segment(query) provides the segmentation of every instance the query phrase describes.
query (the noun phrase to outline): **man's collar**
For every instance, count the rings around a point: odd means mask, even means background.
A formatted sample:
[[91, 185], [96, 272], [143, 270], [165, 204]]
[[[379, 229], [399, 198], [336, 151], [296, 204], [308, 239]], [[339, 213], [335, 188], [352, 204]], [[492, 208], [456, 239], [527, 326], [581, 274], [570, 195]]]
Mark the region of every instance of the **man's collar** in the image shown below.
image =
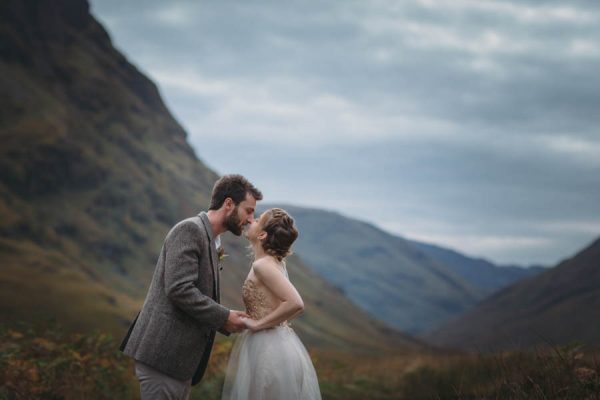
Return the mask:
[[211, 242], [215, 240], [214, 234], [211, 222], [210, 221], [206, 212], [203, 211], [198, 214], [199, 218], [200, 217], [207, 229], [206, 229], [208, 233], [209, 237], [209, 239]]

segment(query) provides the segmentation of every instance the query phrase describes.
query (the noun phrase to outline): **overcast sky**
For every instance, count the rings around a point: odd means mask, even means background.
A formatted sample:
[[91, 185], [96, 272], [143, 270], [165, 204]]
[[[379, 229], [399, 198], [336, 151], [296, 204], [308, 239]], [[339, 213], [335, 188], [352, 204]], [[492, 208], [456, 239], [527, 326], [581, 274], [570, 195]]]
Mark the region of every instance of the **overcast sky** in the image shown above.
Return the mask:
[[156, 81], [169, 108], [187, 132], [198, 157], [219, 173], [242, 172], [263, 191], [266, 201], [320, 207], [371, 222], [395, 234], [446, 246], [500, 263], [553, 264], [572, 255], [600, 235], [600, 2], [447, 0], [383, 1], [157, 1], [91, 0], [92, 12], [107, 27], [115, 45], [141, 70]]

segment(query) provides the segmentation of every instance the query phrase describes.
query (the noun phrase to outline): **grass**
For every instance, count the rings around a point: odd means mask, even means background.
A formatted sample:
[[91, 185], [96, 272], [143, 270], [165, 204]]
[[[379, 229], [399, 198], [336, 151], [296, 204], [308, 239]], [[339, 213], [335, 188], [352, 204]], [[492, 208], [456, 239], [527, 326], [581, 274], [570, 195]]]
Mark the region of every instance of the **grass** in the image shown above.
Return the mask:
[[560, 347], [540, 347], [526, 351], [509, 352], [487, 355], [462, 355], [431, 360], [405, 375], [401, 387], [400, 398], [415, 399], [507, 399], [515, 400], [560, 399], [600, 399], [600, 365], [597, 352], [584, 353], [582, 346], [572, 345]]
[[90, 278], [86, 273], [84, 266], [80, 267], [72, 258], [55, 250], [45, 250], [26, 241], [13, 245], [16, 241], [0, 238], [0, 243], [13, 246], [6, 251], [0, 250], [0, 259], [2, 259], [2, 270], [0, 274], [0, 319], [6, 325], [25, 318], [29, 321], [41, 321], [51, 318], [61, 321], [62, 328], [77, 332], [98, 330], [120, 335], [126, 328], [119, 321], [126, 321], [140, 306], [127, 295], [115, 290], [103, 281]]
[[[599, 353], [584, 350], [583, 346], [573, 345], [564, 347], [540, 348], [527, 351], [488, 354], [432, 354], [360, 355], [339, 351], [313, 349], [310, 353], [318, 375], [323, 398], [331, 400], [454, 399], [509, 399], [513, 400], [562, 399], [600, 399], [600, 370]], [[118, 342], [105, 333], [81, 334], [66, 333], [57, 323], [34, 327], [21, 323], [0, 327], [0, 400], [41, 399], [139, 399], [138, 383], [134, 375], [132, 361], [117, 350]], [[213, 350], [209, 367], [203, 381], [192, 389], [191, 400], [219, 400], [233, 339], [220, 337]]]
[[115, 344], [111, 337], [102, 333], [86, 335], [76, 334], [65, 334], [57, 325], [32, 327], [25, 325], [19, 325], [8, 329], [4, 327], [0, 328], [0, 399], [6, 400], [35, 399], [125, 399], [134, 398], [136, 389], [130, 378], [128, 360], [116, 350]]

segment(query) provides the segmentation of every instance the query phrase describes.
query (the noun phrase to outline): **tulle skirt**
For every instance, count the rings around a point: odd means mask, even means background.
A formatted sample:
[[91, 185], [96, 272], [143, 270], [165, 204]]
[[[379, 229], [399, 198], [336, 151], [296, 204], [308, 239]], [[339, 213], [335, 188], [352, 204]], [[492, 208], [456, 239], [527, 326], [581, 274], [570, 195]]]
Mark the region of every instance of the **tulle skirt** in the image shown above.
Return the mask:
[[320, 400], [321, 396], [316, 373], [308, 353], [296, 334], [289, 326], [279, 326], [274, 328], [253, 333], [249, 331], [245, 331], [239, 335], [233, 347], [229, 361], [223, 389], [222, 400], [290, 400], [295, 399]]

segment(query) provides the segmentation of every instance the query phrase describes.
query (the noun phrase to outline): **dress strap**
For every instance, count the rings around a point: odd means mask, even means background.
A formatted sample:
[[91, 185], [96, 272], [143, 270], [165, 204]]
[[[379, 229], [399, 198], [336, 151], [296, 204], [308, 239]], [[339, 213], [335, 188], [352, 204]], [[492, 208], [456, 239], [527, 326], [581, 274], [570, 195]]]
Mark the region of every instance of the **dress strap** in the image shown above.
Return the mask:
[[282, 260], [282, 268], [284, 276], [289, 280], [289, 276], [287, 270], [285, 260]]

